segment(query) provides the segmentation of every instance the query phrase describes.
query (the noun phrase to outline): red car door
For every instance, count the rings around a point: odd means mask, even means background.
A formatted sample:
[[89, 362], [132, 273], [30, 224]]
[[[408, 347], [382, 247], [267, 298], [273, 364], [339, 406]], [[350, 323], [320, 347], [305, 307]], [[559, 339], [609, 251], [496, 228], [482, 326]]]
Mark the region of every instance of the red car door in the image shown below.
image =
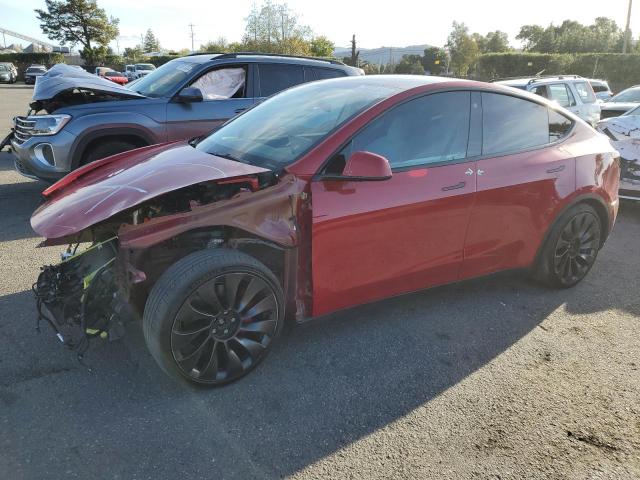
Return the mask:
[[[464, 239], [475, 190], [474, 161], [469, 159], [476, 148], [479, 152], [479, 135], [470, 134], [471, 119], [480, 117], [479, 102], [474, 103], [477, 115], [472, 106], [471, 93], [459, 91], [432, 94], [410, 100], [389, 110], [371, 122], [331, 159], [311, 186], [313, 216], [312, 227], [313, 315], [318, 316], [338, 309], [457, 280], [462, 259]], [[339, 177], [347, 157], [355, 151], [367, 151], [386, 156], [393, 170], [393, 177], [382, 181], [356, 181]]]
[[501, 94], [482, 93], [483, 122], [483, 155], [477, 162], [477, 194], [470, 218], [461, 274], [461, 278], [471, 278], [504, 269], [524, 267], [531, 265], [560, 201], [575, 190], [575, 162], [570, 153], [562, 147], [562, 140], [571, 130], [573, 122], [561, 114], [543, 105], [523, 99]]

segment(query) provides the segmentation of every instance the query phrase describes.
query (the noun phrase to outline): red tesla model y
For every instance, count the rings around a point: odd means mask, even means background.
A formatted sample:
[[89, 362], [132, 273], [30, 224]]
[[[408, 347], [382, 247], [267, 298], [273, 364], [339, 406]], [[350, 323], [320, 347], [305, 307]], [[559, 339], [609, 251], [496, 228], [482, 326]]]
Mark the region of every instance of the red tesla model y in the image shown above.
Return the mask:
[[[619, 158], [607, 139], [574, 115], [540, 97], [493, 84], [430, 77], [374, 76], [333, 79], [293, 87], [246, 111], [206, 138], [147, 147], [102, 159], [78, 169], [45, 191], [46, 201], [30, 220], [47, 245], [71, 244], [62, 264], [44, 268], [34, 289], [42, 317], [50, 321], [65, 345], [83, 350], [91, 336], [117, 336], [128, 306], [141, 313], [146, 342], [157, 363], [171, 376], [197, 383], [219, 386], [250, 372], [267, 354], [287, 321], [302, 322], [331, 312], [393, 296], [508, 269], [524, 268], [549, 287], [573, 287], [586, 276], [613, 227], [618, 207]], [[90, 246], [79, 254], [72, 245], [90, 241]]]

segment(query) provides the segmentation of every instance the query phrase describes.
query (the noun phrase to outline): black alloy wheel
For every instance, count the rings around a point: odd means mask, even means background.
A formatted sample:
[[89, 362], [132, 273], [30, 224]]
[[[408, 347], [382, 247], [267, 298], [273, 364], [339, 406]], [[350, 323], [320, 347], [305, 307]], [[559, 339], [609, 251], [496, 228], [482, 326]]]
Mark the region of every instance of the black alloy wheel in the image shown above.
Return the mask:
[[266, 281], [257, 275], [247, 273], [224, 273], [204, 283], [189, 295], [175, 316], [171, 332], [171, 351], [176, 362], [183, 374], [201, 383], [227, 382], [239, 377], [261, 359], [275, 335], [277, 329], [278, 317], [276, 295]]
[[554, 274], [562, 285], [573, 285], [582, 279], [594, 264], [600, 244], [600, 225], [597, 216], [590, 212], [581, 212], [573, 217], [563, 228], [556, 243], [553, 261]]

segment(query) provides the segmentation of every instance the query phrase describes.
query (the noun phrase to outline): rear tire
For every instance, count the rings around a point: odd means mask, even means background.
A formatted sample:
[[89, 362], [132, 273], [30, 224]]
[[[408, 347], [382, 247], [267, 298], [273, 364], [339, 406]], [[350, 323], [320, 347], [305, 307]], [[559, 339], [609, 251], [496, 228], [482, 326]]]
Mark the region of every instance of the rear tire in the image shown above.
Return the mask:
[[277, 279], [268, 268], [254, 258], [241, 252], [227, 249], [212, 249], [193, 253], [175, 263], [161, 276], [148, 297], [143, 316], [143, 331], [148, 348], [160, 367], [172, 378], [206, 386], [218, 386], [237, 380], [251, 371], [265, 358], [282, 331], [284, 322], [284, 299], [282, 289]]
[[534, 277], [539, 281], [547, 286], [554, 288], [569, 288], [580, 282], [587, 274], [595, 262], [601, 244], [602, 226], [597, 212], [589, 205], [582, 203], [571, 207], [556, 220], [540, 253], [534, 271]]
[[106, 140], [106, 141], [99, 143], [84, 154], [81, 165], [84, 165], [103, 158], [137, 148], [139, 147], [131, 142], [115, 140]]

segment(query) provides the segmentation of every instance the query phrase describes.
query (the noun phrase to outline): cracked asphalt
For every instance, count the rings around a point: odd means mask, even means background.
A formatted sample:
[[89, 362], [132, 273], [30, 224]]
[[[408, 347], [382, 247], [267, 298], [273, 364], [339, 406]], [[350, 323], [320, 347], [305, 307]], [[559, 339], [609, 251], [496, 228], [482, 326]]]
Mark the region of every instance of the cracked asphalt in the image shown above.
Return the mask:
[[[42, 264], [57, 261], [60, 248], [35, 249], [39, 241], [27, 223], [44, 186], [14, 173], [7, 152], [0, 157], [0, 478], [23, 479], [299, 478], [544, 479], [640, 479], [640, 205], [624, 203], [613, 233], [588, 278], [574, 289], [552, 292], [513, 272], [400, 297], [339, 313], [323, 321], [289, 333], [257, 370], [234, 385], [214, 390], [195, 390], [172, 382], [157, 367], [147, 351], [139, 324], [131, 324], [123, 341], [96, 344], [86, 357], [91, 373], [60, 345], [44, 324], [41, 335], [34, 332], [36, 313], [30, 289]], [[0, 86], [0, 133], [5, 131], [12, 116], [25, 111], [31, 92], [30, 88]]]

